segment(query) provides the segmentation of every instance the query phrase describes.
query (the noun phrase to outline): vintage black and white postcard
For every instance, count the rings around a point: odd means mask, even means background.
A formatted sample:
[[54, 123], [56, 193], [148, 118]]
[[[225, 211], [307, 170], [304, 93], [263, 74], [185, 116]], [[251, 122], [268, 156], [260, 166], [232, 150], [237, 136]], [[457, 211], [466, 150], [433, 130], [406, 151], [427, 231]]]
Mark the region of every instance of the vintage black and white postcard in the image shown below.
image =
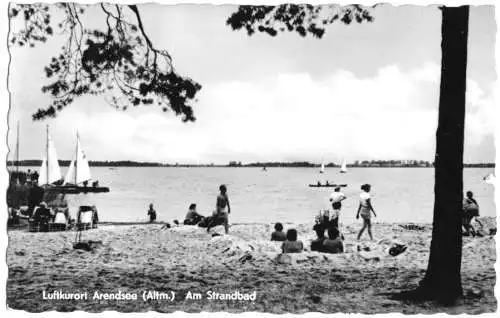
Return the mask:
[[327, 313], [479, 314], [496, 312], [498, 305], [494, 292], [496, 279], [495, 134], [498, 124], [495, 5], [439, 2], [430, 5], [283, 3], [279, 2], [212, 4], [40, 2], [10, 2], [2, 12], [9, 27], [4, 39], [8, 53], [7, 98], [4, 107], [6, 142], [3, 192], [6, 229], [6, 313], [59, 311], [64, 312], [253, 312], [275, 314]]

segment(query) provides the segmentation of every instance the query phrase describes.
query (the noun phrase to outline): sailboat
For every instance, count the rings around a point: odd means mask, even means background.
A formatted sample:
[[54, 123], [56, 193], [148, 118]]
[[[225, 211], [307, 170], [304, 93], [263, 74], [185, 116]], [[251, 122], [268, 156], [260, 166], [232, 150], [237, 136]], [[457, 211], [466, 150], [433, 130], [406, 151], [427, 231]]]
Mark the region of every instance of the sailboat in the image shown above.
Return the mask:
[[14, 152], [14, 160], [11, 161], [11, 166], [15, 166], [15, 169], [11, 168], [9, 171], [9, 179], [11, 182], [15, 180], [15, 182], [18, 186], [20, 183], [20, 178], [19, 163], [20, 165], [19, 156], [20, 152], [19, 151], [19, 138], [20, 140], [19, 133], [19, 120], [17, 123], [17, 135], [16, 144]]
[[91, 187], [87, 187], [87, 184], [92, 178], [90, 171], [89, 164], [80, 142], [79, 134], [77, 133], [76, 145], [74, 158], [71, 162], [62, 186], [58, 187], [61, 191], [65, 193], [96, 192], [109, 192], [109, 187], [99, 187], [95, 181]]
[[495, 185], [496, 181], [496, 178], [494, 174], [492, 173], [490, 173], [490, 174], [484, 177], [483, 179], [486, 183], [490, 184]]
[[71, 162], [67, 173], [65, 177], [63, 185], [69, 185], [67, 184], [77, 185], [85, 183], [92, 179], [89, 166], [88, 161], [84, 152], [81, 146], [79, 136], [77, 132], [77, 140], [76, 145], [75, 158]]
[[342, 164], [340, 169], [340, 173], [347, 173], [347, 164], [345, 158], [344, 158], [342, 162]]
[[53, 142], [49, 133], [49, 127], [47, 124], [46, 131], [46, 145], [45, 152], [43, 155], [42, 163], [40, 169], [39, 178], [38, 178], [40, 186], [44, 185], [48, 186], [58, 181], [62, 178], [57, 155], [55, 147]]
[[325, 173], [325, 166], [323, 161], [321, 164], [321, 166], [319, 172], [321, 174]]

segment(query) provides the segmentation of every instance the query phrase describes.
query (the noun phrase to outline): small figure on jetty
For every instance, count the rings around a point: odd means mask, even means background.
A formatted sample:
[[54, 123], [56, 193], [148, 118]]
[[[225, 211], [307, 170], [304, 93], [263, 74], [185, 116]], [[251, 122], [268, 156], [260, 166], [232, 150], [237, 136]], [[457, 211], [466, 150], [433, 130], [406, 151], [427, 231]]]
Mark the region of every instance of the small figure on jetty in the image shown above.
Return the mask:
[[39, 175], [37, 171], [35, 169], [31, 175], [31, 181], [38, 181], [39, 177]]
[[356, 218], [357, 220], [361, 214], [363, 221], [363, 226], [358, 234], [357, 239], [359, 240], [365, 229], [367, 229], [371, 240], [373, 240], [371, 229], [371, 213], [373, 213], [376, 218], [376, 214], [371, 203], [371, 197], [370, 195], [371, 185], [367, 184], [363, 184], [361, 187], [362, 192], [360, 195], [360, 202], [357, 213]]
[[300, 253], [303, 251], [304, 245], [303, 247], [303, 242], [297, 239], [297, 231], [294, 229], [289, 229], [287, 232], [286, 237], [287, 239], [283, 243], [281, 247], [283, 253]]
[[341, 188], [339, 187], [335, 187], [334, 191], [330, 196], [330, 200], [332, 208], [331, 222], [334, 227], [338, 228], [339, 219], [341, 207], [342, 207], [342, 203], [341, 202], [347, 198], [344, 194], [345, 193], [340, 192]]
[[196, 205], [197, 204], [194, 203], [190, 204], [188, 211], [183, 222], [184, 225], [196, 225], [200, 222], [201, 222], [204, 217], [198, 213], [197, 213], [196, 209]]
[[222, 221], [225, 229], [225, 233], [228, 234], [229, 232], [229, 225], [228, 216], [231, 212], [229, 200], [227, 193], [227, 188], [224, 184], [219, 187], [220, 194], [217, 196], [216, 205], [216, 209], [213, 214], [213, 217], [207, 228], [207, 232], [209, 232], [211, 228], [217, 225], [218, 221]]
[[276, 223], [274, 227], [275, 231], [271, 234], [271, 241], [286, 241], [286, 235], [283, 231], [283, 227], [282, 223], [278, 222], [279, 223]]
[[148, 221], [151, 223], [155, 222], [157, 216], [156, 211], [153, 206], [153, 203], [150, 203], [149, 208], [147, 214], [148, 215], [150, 220]]
[[482, 228], [483, 226], [481, 222], [476, 218], [479, 217], [479, 206], [477, 202], [473, 196], [473, 191], [467, 191], [466, 196], [463, 202], [463, 213], [462, 224], [465, 230], [464, 235], [471, 235], [475, 236], [477, 234], [474, 228], [471, 223], [474, 219]]

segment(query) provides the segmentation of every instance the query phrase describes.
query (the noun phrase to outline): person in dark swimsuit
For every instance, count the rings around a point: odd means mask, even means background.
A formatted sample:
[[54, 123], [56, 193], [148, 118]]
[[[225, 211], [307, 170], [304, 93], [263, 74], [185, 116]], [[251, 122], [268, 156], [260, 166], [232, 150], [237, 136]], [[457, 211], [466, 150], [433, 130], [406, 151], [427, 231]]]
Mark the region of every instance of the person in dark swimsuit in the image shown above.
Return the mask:
[[149, 208], [147, 214], [149, 216], [150, 220], [149, 222], [152, 223], [156, 221], [157, 213], [156, 215], [156, 210], [154, 208], [152, 203], [150, 203]]
[[228, 216], [231, 212], [229, 200], [227, 193], [227, 188], [224, 184], [219, 187], [220, 192], [217, 197], [216, 204], [216, 209], [214, 212], [214, 219], [210, 223], [207, 228], [207, 232], [209, 232], [211, 228], [217, 225], [217, 223], [222, 222], [224, 226], [226, 235], [229, 233], [229, 225]]

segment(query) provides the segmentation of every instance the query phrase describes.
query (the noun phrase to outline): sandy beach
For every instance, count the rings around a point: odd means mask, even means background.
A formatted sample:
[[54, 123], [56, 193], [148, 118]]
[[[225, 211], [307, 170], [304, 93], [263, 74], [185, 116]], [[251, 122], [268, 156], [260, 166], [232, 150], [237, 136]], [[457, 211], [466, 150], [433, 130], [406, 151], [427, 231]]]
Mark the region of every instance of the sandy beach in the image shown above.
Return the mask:
[[[431, 232], [431, 224], [374, 224], [375, 243], [369, 243], [364, 236], [362, 246], [371, 250], [358, 252], [355, 243], [360, 224], [343, 225], [347, 253], [332, 255], [309, 251], [309, 245], [314, 236], [312, 224], [284, 224], [286, 229], [294, 227], [307, 248], [304, 253], [293, 255], [289, 264], [276, 263], [275, 259], [280, 251], [280, 243], [268, 241], [274, 224], [232, 224], [230, 235], [211, 237], [204, 229], [193, 226], [181, 226], [164, 230], [160, 224], [102, 225], [97, 229], [84, 232], [83, 239], [102, 240], [102, 245], [90, 252], [72, 249], [75, 232], [33, 233], [21, 231], [9, 231], [9, 246], [7, 252], [9, 275], [7, 283], [7, 305], [13, 309], [35, 312], [52, 310], [63, 311], [82, 310], [92, 312], [111, 310], [125, 312], [152, 311], [167, 312], [182, 311], [191, 312], [210, 311], [288, 313], [322, 312], [382, 313], [394, 312], [411, 313], [434, 313], [438, 312], [475, 314], [497, 311], [497, 302], [494, 296], [495, 275], [494, 266], [496, 257], [494, 237], [489, 235], [482, 237], [464, 237], [463, 251], [462, 278], [465, 297], [457, 307], [442, 307], [433, 302], [411, 303], [392, 300], [385, 294], [415, 288], [425, 272], [428, 260]], [[256, 301], [210, 300], [205, 296], [208, 291], [224, 293], [256, 293]], [[43, 300], [43, 292], [89, 292], [89, 300]], [[93, 300], [94, 291], [114, 293], [137, 293], [139, 300]], [[175, 300], [142, 300], [143, 291], [175, 292]], [[395, 257], [389, 255], [386, 250], [394, 240], [408, 245], [407, 251]], [[483, 218], [486, 234], [489, 228], [496, 228], [495, 219]], [[189, 292], [203, 294], [202, 300], [185, 299]], [[215, 232], [223, 233], [222, 227], [216, 227]]]

